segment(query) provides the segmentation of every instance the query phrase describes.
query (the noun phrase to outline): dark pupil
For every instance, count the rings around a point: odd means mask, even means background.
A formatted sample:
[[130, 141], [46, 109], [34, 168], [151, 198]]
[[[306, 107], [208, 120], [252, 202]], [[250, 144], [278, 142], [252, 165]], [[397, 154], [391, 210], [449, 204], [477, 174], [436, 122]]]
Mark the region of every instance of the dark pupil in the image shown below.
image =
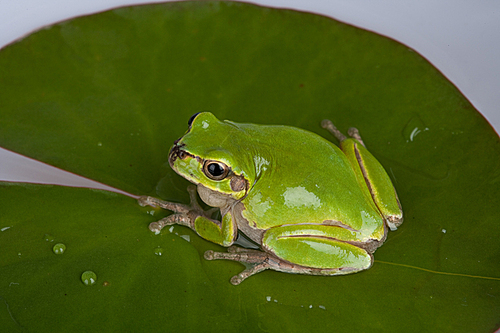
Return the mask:
[[200, 112], [193, 114], [188, 121], [188, 126], [191, 126], [192, 123], [196, 117]]
[[210, 163], [207, 168], [209, 173], [213, 176], [216, 177], [220, 176], [224, 173], [224, 169], [217, 163]]

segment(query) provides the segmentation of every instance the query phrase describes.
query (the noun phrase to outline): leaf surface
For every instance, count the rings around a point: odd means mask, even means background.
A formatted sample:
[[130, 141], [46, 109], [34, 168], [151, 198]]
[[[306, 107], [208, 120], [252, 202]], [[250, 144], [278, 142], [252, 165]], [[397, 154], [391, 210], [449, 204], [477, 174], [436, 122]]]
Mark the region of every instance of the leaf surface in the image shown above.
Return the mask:
[[[185, 132], [190, 115], [208, 109], [221, 119], [266, 124], [286, 124], [310, 130], [330, 138], [318, 123], [328, 117], [345, 133], [350, 126], [357, 126], [369, 150], [381, 161], [395, 184], [405, 213], [405, 222], [375, 254], [375, 267], [358, 274], [336, 277], [304, 276], [265, 271], [234, 287], [227, 280], [244, 268], [239, 263], [219, 261], [208, 262], [203, 259], [205, 249], [222, 250], [179, 225], [156, 236], [146, 226], [167, 213], [139, 207], [132, 198], [99, 191], [51, 186], [3, 184], [0, 188], [0, 323], [11, 331], [125, 331], [281, 331], [490, 332], [500, 326], [500, 186], [500, 148], [498, 135], [453, 85], [416, 52], [390, 39], [320, 16], [287, 10], [269, 9], [241, 3], [203, 1], [127, 7], [66, 21], [39, 31], [0, 51], [0, 146], [138, 195], [148, 194], [187, 203], [186, 182], [168, 168], [167, 156], [171, 143]], [[97, 273], [97, 284], [86, 287], [79, 278], [86, 269]], [[52, 245], [60, 242], [68, 246], [64, 255], [53, 254]], [[154, 254], [161, 247], [162, 256]]]

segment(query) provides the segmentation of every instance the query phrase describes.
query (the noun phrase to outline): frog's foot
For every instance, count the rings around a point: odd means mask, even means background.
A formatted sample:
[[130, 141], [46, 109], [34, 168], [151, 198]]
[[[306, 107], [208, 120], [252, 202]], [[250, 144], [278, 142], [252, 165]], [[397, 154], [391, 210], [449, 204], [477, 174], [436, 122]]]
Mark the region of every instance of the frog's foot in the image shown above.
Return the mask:
[[220, 259], [236, 261], [251, 264], [251, 266], [237, 275], [233, 276], [230, 280], [231, 284], [237, 285], [250, 276], [258, 273], [264, 270], [273, 268], [273, 261], [269, 260], [271, 259], [269, 254], [262, 251], [242, 248], [235, 246], [228, 247], [228, 252], [216, 252], [209, 250], [205, 252], [204, 257], [207, 260], [216, 260]]
[[361, 137], [357, 128], [352, 127], [348, 129], [348, 135], [353, 138], [355, 139], [365, 147], [366, 147]]
[[[321, 126], [326, 129], [333, 135], [341, 142], [347, 139], [347, 138], [343, 133], [338, 130], [330, 120], [326, 119], [322, 121]], [[355, 139], [364, 146], [365, 146], [363, 141], [359, 133], [358, 129], [352, 127], [348, 129], [348, 135], [353, 138]]]
[[157, 207], [174, 212], [174, 214], [168, 216], [156, 222], [152, 222], [149, 226], [149, 229], [157, 234], [159, 234], [162, 228], [169, 225], [177, 224], [189, 227], [193, 229], [194, 227], [194, 220], [199, 216], [209, 217], [217, 209], [210, 209], [205, 212], [198, 203], [196, 196], [196, 186], [190, 186], [187, 188], [190, 198], [190, 204], [188, 205], [161, 200], [150, 196], [141, 196], [138, 200], [139, 205], [146, 206]]
[[341, 132], [337, 129], [331, 121], [327, 119], [324, 119], [321, 124], [322, 127], [326, 129], [332, 134], [341, 142], [345, 140], [346, 140], [346, 136]]
[[[206, 260], [217, 260], [219, 259], [237, 261], [241, 263], [247, 263], [251, 266], [233, 277], [229, 280], [233, 285], [237, 285], [247, 278], [264, 270], [269, 269], [282, 272], [298, 274], [317, 275], [341, 275], [359, 272], [358, 268], [347, 267], [322, 269], [298, 265], [282, 259], [272, 254], [258, 250], [248, 249], [235, 246], [228, 247], [228, 252], [216, 252], [209, 250], [205, 252], [204, 256]], [[373, 260], [373, 255], [367, 254], [371, 260], [370, 267]]]

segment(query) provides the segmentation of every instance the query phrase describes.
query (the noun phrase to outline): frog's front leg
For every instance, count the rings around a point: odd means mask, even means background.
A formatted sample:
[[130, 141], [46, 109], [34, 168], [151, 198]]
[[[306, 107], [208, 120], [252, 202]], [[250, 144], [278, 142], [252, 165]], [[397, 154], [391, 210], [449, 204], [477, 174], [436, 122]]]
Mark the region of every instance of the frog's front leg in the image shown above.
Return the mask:
[[225, 246], [230, 246], [236, 238], [237, 234], [237, 228], [229, 212], [223, 216], [222, 221], [218, 221], [211, 218], [212, 214], [219, 208], [214, 208], [204, 211], [198, 203], [195, 186], [189, 186], [188, 190], [190, 197], [190, 204], [187, 205], [165, 201], [149, 196], [140, 197], [138, 201], [141, 206], [147, 206], [158, 207], [175, 212], [174, 213], [156, 222], [152, 222], [149, 226], [149, 229], [157, 234], [166, 226], [176, 224], [187, 226], [196, 232], [202, 237], [215, 243]]
[[323, 225], [290, 225], [275, 227], [267, 230], [262, 239], [262, 247], [264, 251], [230, 247], [227, 253], [208, 251], [204, 253], [207, 260], [222, 259], [237, 261], [251, 264], [251, 266], [231, 279], [232, 284], [237, 285], [250, 276], [267, 269], [290, 273], [313, 275], [341, 275], [353, 273], [370, 268], [373, 263], [372, 252], [381, 244], [380, 240], [371, 239], [339, 226]]
[[139, 205], [146, 206], [156, 207], [172, 211], [175, 213], [155, 222], [150, 223], [149, 229], [157, 234], [166, 226], [176, 224], [183, 225], [192, 228], [192, 220], [190, 212], [194, 212], [196, 215], [200, 215], [202, 216], [206, 214], [199, 205], [196, 199], [196, 192], [195, 187], [189, 186], [188, 191], [190, 198], [190, 205], [186, 205], [179, 203], [175, 203], [162, 200], [149, 196], [141, 196], [138, 200]]

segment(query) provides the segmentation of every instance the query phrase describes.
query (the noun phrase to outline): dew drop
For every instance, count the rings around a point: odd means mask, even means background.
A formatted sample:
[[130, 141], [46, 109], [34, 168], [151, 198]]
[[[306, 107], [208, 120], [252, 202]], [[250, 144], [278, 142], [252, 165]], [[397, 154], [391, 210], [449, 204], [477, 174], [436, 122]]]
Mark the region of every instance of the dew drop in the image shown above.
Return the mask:
[[425, 126], [425, 125], [422, 120], [419, 116], [413, 116], [409, 121], [404, 128], [402, 132], [403, 137], [405, 138], [406, 142], [412, 142], [414, 141], [416, 136], [422, 132], [424, 131], [428, 131], [430, 129]]
[[163, 254], [163, 248], [159, 247], [155, 249], [155, 255], [160, 256]]
[[59, 243], [58, 243], [53, 246], [53, 252], [56, 254], [62, 254], [66, 251], [66, 247], [65, 244]]
[[81, 278], [82, 282], [86, 285], [89, 286], [95, 284], [97, 280], [97, 278], [96, 274], [92, 271], [86, 271], [82, 273]]
[[44, 236], [44, 240], [48, 242], [54, 242], [55, 238], [51, 235], [49, 234], [45, 234]]

